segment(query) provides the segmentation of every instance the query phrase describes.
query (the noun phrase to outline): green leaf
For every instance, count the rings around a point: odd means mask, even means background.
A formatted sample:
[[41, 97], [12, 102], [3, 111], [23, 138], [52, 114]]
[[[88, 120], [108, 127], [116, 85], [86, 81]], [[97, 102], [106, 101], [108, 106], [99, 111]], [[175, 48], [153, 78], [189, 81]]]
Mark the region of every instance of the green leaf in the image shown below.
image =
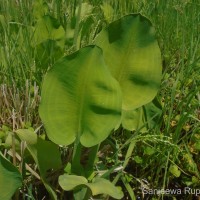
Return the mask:
[[50, 170], [56, 170], [61, 167], [62, 163], [61, 162], [61, 157], [60, 153], [58, 149], [58, 146], [50, 141], [46, 141], [36, 136], [38, 135], [32, 131], [28, 129], [20, 129], [16, 131], [17, 134], [21, 140], [26, 141], [27, 147], [30, 153], [38, 166], [40, 172], [41, 178], [46, 188], [50, 194], [53, 199], [57, 199], [56, 194], [52, 188], [51, 187], [46, 177], [47, 177], [47, 171]]
[[5, 17], [2, 15], [0, 15], [0, 31], [5, 31], [6, 29], [7, 24], [6, 21]]
[[131, 199], [132, 200], [136, 200], [136, 198], [134, 194], [133, 189], [129, 183], [126, 177], [124, 176], [122, 176], [121, 179], [124, 185], [125, 186], [128, 193]]
[[[6, 134], [7, 135], [5, 139], [5, 147], [8, 149], [12, 148], [13, 138], [12, 138], [14, 133], [10, 131], [7, 131]], [[15, 150], [19, 152], [20, 152], [21, 146], [20, 142], [17, 137], [16, 139], [15, 137]]]
[[2, 129], [5, 133], [6, 132], [9, 131], [9, 127], [8, 127], [4, 125], [3, 124]]
[[123, 110], [132, 110], [137, 108], [151, 101], [155, 96], [159, 88], [161, 79], [161, 55], [159, 47], [155, 36], [155, 32], [150, 21], [146, 18], [139, 14], [131, 14], [126, 16], [125, 16], [118, 20], [113, 22], [105, 29], [100, 32], [95, 41], [95, 43], [103, 49], [105, 60], [112, 74], [118, 81], [121, 87], [123, 96]]
[[[141, 106], [140, 108], [139, 108], [132, 110], [126, 110], [128, 111], [123, 110], [122, 115], [122, 124], [123, 128], [127, 129], [125, 130], [129, 130], [131, 131], [140, 129], [145, 123], [143, 116], [143, 110]], [[140, 130], [140, 132], [145, 132], [146, 130], [146, 128], [144, 127]]]
[[103, 5], [102, 3], [101, 8], [102, 10], [106, 21], [110, 22], [114, 15], [114, 10], [112, 6], [106, 2], [107, 3], [103, 2]]
[[[37, 70], [42, 71], [37, 73], [36, 72], [36, 76], [37, 80], [41, 80], [41, 76], [40, 73], [45, 74], [49, 66], [55, 63], [55, 61], [62, 57], [64, 55], [65, 37], [65, 31], [63, 27], [60, 24], [58, 20], [48, 15], [46, 15], [37, 20], [35, 27], [33, 27], [33, 31], [34, 31], [32, 42], [31, 44], [35, 51], [35, 58], [36, 66], [38, 67]], [[37, 76], [38, 73], [40, 76]]]
[[196, 150], [200, 151], [200, 141], [196, 141], [198, 142], [194, 143], [194, 147]]
[[[90, 4], [86, 2], [85, 2], [81, 4], [81, 13], [80, 18], [81, 20], [85, 18], [86, 16], [86, 18], [94, 13], [92, 13], [93, 9], [93, 6]], [[76, 7], [76, 18], [78, 14], [78, 7]]]
[[134, 159], [137, 164], [139, 164], [143, 163], [143, 159], [139, 156], [134, 156]]
[[151, 155], [155, 153], [155, 149], [148, 146], [144, 148], [144, 154], [149, 155]]
[[5, 138], [6, 134], [4, 131], [0, 131], [0, 139], [1, 139]]
[[95, 178], [92, 183], [88, 183], [87, 179], [86, 178], [81, 176], [71, 175], [64, 174], [59, 177], [59, 183], [62, 188], [67, 191], [77, 189], [77, 187], [83, 187], [87, 186], [92, 192], [92, 195], [106, 194], [116, 199], [120, 199], [124, 196], [123, 195], [122, 191], [121, 191], [109, 181], [105, 179], [101, 178]]
[[192, 176], [192, 183], [195, 184], [199, 184], [200, 182], [200, 181], [196, 176]]
[[83, 19], [85, 20], [81, 20], [80, 25], [79, 24], [80, 30], [81, 30], [79, 34], [81, 34], [81, 38], [82, 40], [91, 38], [92, 24], [93, 26], [95, 22], [93, 17], [94, 16], [90, 15], [87, 17]]
[[86, 178], [82, 176], [70, 175], [65, 174], [60, 176], [59, 177], [59, 183], [62, 188], [67, 191], [73, 190], [78, 186], [83, 185], [87, 185], [88, 182]]
[[101, 178], [95, 178], [95, 180], [91, 183], [88, 184], [88, 186], [91, 190], [93, 195], [104, 194], [108, 195], [116, 199], [121, 199], [123, 197], [123, 193], [120, 189], [115, 186], [109, 181], [105, 179]]
[[169, 169], [169, 170], [175, 177], [179, 177], [181, 174], [181, 172], [176, 165], [171, 165]]
[[46, 15], [44, 16], [38, 20], [34, 28], [34, 35], [32, 43], [33, 48], [34, 47], [43, 42], [47, 40], [54, 40], [56, 41], [58, 46], [60, 46], [60, 48], [64, 48], [65, 36], [65, 32], [63, 27], [59, 24], [58, 20], [48, 15]]
[[33, 15], [36, 19], [41, 18], [46, 14], [49, 13], [49, 8], [47, 3], [42, 0], [36, 0], [38, 1], [34, 1], [33, 4]]
[[[48, 39], [43, 42], [37, 45], [36, 49], [35, 60], [38, 66], [39, 70], [43, 69], [47, 69], [48, 65], [51, 64], [55, 63], [55, 61], [62, 57], [64, 55], [64, 51], [63, 47], [59, 46], [60, 45], [57, 41], [50, 39]], [[39, 75], [41, 76], [40, 73]]]
[[96, 46], [88, 46], [78, 51], [71, 55], [65, 57], [55, 64], [47, 74], [44, 80], [42, 89], [41, 102], [39, 110], [40, 115], [47, 131], [47, 134], [50, 139], [57, 144], [68, 145], [74, 142], [76, 138], [80, 141], [83, 146], [90, 147], [95, 145], [104, 140], [120, 121], [121, 115], [121, 93], [119, 85], [115, 79], [111, 75], [104, 62], [101, 49]]
[[122, 124], [123, 128], [124, 128], [131, 131], [140, 129], [140, 132], [145, 132], [149, 129], [151, 129], [155, 127], [159, 122], [162, 115], [162, 108], [158, 100], [155, 98], [153, 101], [139, 108], [132, 110], [123, 110], [122, 115]]
[[22, 183], [22, 179], [21, 175], [16, 167], [14, 166], [0, 153], [0, 199], [5, 200], [10, 200], [13, 195], [18, 188], [21, 187]]

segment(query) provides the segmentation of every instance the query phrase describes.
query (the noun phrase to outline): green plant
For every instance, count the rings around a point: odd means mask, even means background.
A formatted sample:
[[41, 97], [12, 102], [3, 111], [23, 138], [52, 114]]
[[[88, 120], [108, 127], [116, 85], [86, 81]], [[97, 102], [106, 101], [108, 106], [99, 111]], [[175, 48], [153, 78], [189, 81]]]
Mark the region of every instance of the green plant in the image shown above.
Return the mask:
[[22, 182], [22, 177], [20, 173], [16, 167], [14, 166], [0, 153], [0, 183], [1, 187], [0, 188], [0, 195], [1, 199], [6, 199], [4, 200], [10, 199], [15, 192], [20, 186], [21, 188]]
[[[71, 192], [63, 192], [58, 183], [58, 177], [64, 173], [71, 174], [71, 162], [73, 150], [73, 144], [66, 146], [56, 146], [60, 151], [60, 155], [56, 155], [62, 158], [62, 166], [58, 169], [50, 164], [45, 174], [41, 168], [42, 164], [38, 165], [38, 161], [32, 159], [30, 147], [25, 148], [27, 142], [21, 141], [15, 133], [17, 129], [23, 128], [29, 129], [32, 136], [36, 135], [45, 142], [47, 139], [38, 114], [38, 106], [40, 101], [41, 81], [46, 72], [60, 56], [72, 54], [75, 47], [79, 48], [91, 44], [94, 38], [105, 25], [119, 18], [125, 14], [139, 12], [149, 18], [154, 25], [161, 50], [164, 71], [159, 92], [156, 98], [149, 104], [132, 111], [123, 112], [123, 126], [113, 132], [101, 143], [99, 149], [95, 146], [89, 148], [83, 147], [81, 153], [81, 165], [85, 167], [91, 150], [96, 148], [97, 155], [94, 164], [94, 174], [108, 180], [113, 180], [113, 184], [120, 185], [124, 193], [124, 199], [132, 199], [143, 196], [140, 189], [143, 185], [149, 188], [182, 188], [188, 186], [192, 188], [198, 188], [200, 183], [199, 174], [199, 137], [199, 59], [200, 51], [199, 44], [200, 40], [199, 27], [200, 18], [199, 11], [200, 7], [199, 0], [181, 0], [173, 1], [159, 0], [149, 0], [92, 0], [75, 1], [47, 0], [37, 0], [23, 1], [1, 0], [0, 9], [0, 116], [0, 149], [3, 155], [19, 169], [23, 179], [23, 184], [16, 192], [13, 199], [50, 199], [51, 191], [43, 186], [49, 184], [60, 200], [70, 199]], [[33, 40], [41, 36], [34, 37], [37, 27], [46, 35], [40, 42], [34, 44]], [[160, 196], [145, 195], [145, 198], [163, 199], [167, 196], [164, 194]], [[194, 198], [192, 194], [179, 197], [190, 200]], [[80, 18], [78, 18], [78, 10], [81, 6]], [[37, 153], [40, 145], [35, 145]], [[155, 100], [161, 101], [162, 107]], [[25, 134], [30, 134], [24, 129]], [[89, 186], [84, 186], [90, 191]], [[159, 116], [162, 109], [162, 117]], [[14, 192], [14, 188], [9, 195]], [[87, 182], [91, 182], [91, 178]]]
[[[107, 185], [108, 189], [105, 194], [121, 199], [122, 195], [106, 179], [94, 177], [94, 173], [93, 168], [99, 144], [108, 137], [111, 131], [118, 128], [122, 120], [126, 120], [123, 113], [132, 112], [137, 108], [151, 101], [154, 97], [159, 87], [161, 76], [161, 59], [158, 45], [155, 36], [154, 31], [149, 20], [139, 14], [132, 14], [124, 17], [112, 23], [105, 29], [100, 32], [95, 42], [98, 46], [93, 45], [85, 47], [74, 53], [59, 60], [46, 75], [42, 89], [42, 99], [40, 107], [40, 115], [44, 123], [49, 139], [59, 145], [69, 145], [74, 143], [71, 165], [71, 173], [76, 175], [65, 174], [60, 176], [59, 181], [62, 188], [66, 190], [75, 190], [74, 198], [80, 199], [76, 196], [82, 195], [82, 199], [87, 199], [91, 194], [85, 187], [90, 188], [93, 196], [103, 192], [100, 186]], [[88, 158], [88, 162], [84, 166], [80, 163], [81, 159], [82, 147], [91, 147]]]

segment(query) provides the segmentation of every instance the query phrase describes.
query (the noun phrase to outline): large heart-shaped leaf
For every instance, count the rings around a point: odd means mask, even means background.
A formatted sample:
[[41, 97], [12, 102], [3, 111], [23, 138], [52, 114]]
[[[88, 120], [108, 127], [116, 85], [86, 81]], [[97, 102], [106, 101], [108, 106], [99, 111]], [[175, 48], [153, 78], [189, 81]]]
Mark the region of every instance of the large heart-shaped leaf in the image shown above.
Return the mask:
[[0, 153], [0, 199], [5, 200], [10, 200], [12, 196], [15, 192], [22, 184], [22, 179], [21, 175], [16, 167], [13, 165]]
[[119, 82], [122, 90], [123, 98], [123, 110], [132, 110], [137, 108], [151, 101], [155, 96], [158, 90], [160, 84], [161, 76], [161, 56], [159, 47], [155, 36], [155, 32], [150, 21], [146, 18], [139, 14], [132, 14], [125, 16], [118, 20], [113, 22], [105, 29], [100, 32], [95, 41], [95, 43], [103, 49], [105, 60], [112, 74]]
[[80, 140], [81, 144], [88, 147], [93, 146], [104, 140], [109, 134], [112, 129], [119, 123], [121, 114], [121, 91], [118, 83], [111, 75], [104, 62], [102, 51], [98, 46], [88, 46], [78, 51], [71, 55], [65, 57], [55, 64], [47, 74], [44, 80], [42, 90], [42, 97], [39, 111], [43, 122], [46, 128], [48, 137], [57, 144], [68, 145], [74, 142], [76, 138]]
[[62, 188], [67, 191], [73, 190], [77, 188], [79, 186], [87, 186], [91, 191], [93, 196], [94, 195], [105, 194], [110, 196], [116, 199], [121, 199], [123, 196], [123, 192], [120, 190], [109, 181], [103, 178], [96, 178], [92, 181], [94, 182], [88, 183], [88, 182], [86, 178], [81, 176], [71, 175], [64, 174], [59, 177], [59, 183]]

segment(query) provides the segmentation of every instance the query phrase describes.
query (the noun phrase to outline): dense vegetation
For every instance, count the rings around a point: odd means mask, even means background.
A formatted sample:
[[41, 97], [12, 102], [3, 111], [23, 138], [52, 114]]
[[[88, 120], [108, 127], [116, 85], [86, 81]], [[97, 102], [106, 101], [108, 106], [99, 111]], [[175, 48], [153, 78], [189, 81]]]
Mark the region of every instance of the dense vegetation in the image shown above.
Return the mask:
[[[100, 173], [122, 189], [124, 195], [123, 199], [172, 199], [172, 197], [179, 199], [194, 199], [195, 195], [190, 193], [177, 195], [167, 194], [155, 195], [142, 193], [141, 188], [150, 189], [156, 188], [161, 189], [171, 189], [175, 188], [183, 190], [186, 186], [195, 189], [200, 188], [200, 159], [199, 155], [200, 147], [200, 59], [200, 2], [196, 0], [114, 0], [77, 0], [71, 1], [57, 0], [20, 1], [2, 0], [0, 4], [0, 145], [1, 154], [0, 166], [10, 166], [5, 157], [19, 170], [23, 178], [23, 184], [15, 193], [12, 199], [48, 199], [56, 194], [59, 199], [73, 199], [71, 192], [63, 191], [58, 183], [58, 177], [63, 171], [69, 172], [71, 167], [69, 164], [72, 158], [73, 145], [59, 147], [59, 151], [53, 143], [47, 144], [48, 138], [40, 118], [38, 110], [41, 99], [42, 82], [48, 70], [53, 66], [56, 61], [65, 55], [70, 55], [81, 48], [94, 43], [94, 39], [102, 29], [123, 16], [132, 13], [140, 13], [149, 18], [155, 29], [162, 56], [163, 73], [161, 85], [151, 109], [153, 116], [146, 106], [146, 113], [150, 113], [148, 120], [136, 119], [134, 131], [128, 131], [121, 127], [102, 142], [98, 150], [95, 162], [95, 173]], [[44, 169], [42, 163], [42, 158], [51, 154], [55, 156], [61, 155], [63, 165], [57, 164], [61, 161], [55, 159], [49, 161], [49, 165], [61, 167], [56, 171], [49, 171], [47, 175], [45, 174], [48, 167]], [[90, 150], [83, 148], [81, 155], [81, 165], [86, 161]], [[5, 185], [5, 180], [0, 176], [0, 186]], [[42, 153], [38, 150], [43, 146], [47, 148]], [[55, 192], [47, 186], [49, 181]], [[25, 150], [24, 140], [29, 144]], [[16, 171], [11, 166], [10, 171]], [[51, 151], [46, 146], [51, 146]], [[47, 27], [51, 34], [47, 33]], [[40, 154], [37, 158], [33, 156]]]

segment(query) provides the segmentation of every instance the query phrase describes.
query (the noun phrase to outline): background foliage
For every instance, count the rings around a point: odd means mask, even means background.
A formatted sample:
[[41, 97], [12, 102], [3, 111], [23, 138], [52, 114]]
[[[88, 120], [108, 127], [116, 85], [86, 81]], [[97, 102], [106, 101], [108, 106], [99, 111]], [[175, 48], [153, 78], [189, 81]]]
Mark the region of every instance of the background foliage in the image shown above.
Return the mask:
[[[122, 177], [119, 182], [127, 198], [133, 199], [137, 197], [143, 198], [140, 187], [155, 188], [183, 188], [187, 186], [198, 189], [200, 185], [200, 162], [199, 158], [200, 144], [200, 113], [199, 109], [200, 95], [200, 12], [200, 4], [198, 0], [144, 0], [140, 1], [126, 0], [80, 0], [74, 1], [54, 0], [22, 1], [2, 0], [0, 4], [0, 148], [3, 155], [15, 165], [26, 179], [22, 186], [16, 193], [13, 199], [49, 199], [48, 194], [42, 185], [40, 177], [44, 180], [43, 174], [38, 175], [38, 170], [29, 154], [34, 154], [34, 145], [30, 144], [29, 149], [30, 153], [23, 152], [23, 144], [15, 138], [15, 144], [13, 147], [13, 132], [22, 128], [27, 128], [31, 131], [35, 131], [41, 138], [45, 138], [45, 132], [38, 114], [38, 106], [40, 101], [41, 83], [46, 72], [61, 55], [67, 55], [84, 46], [91, 44], [98, 32], [109, 23], [126, 14], [140, 12], [151, 20], [155, 28], [162, 54], [163, 70], [162, 84], [155, 100], [157, 107], [161, 108], [162, 112], [153, 125], [149, 122], [148, 131], [144, 130], [142, 118], [134, 133], [123, 129], [114, 132], [99, 149], [97, 170], [101, 172], [110, 168], [108, 174], [115, 183]], [[70, 146], [61, 150], [62, 160], [67, 160], [71, 155]], [[152, 110], [157, 110], [151, 104], [137, 112], [146, 112], [151, 119]], [[46, 180], [55, 183], [53, 171], [49, 176], [51, 180]], [[16, 149], [20, 154], [13, 155], [11, 150]], [[60, 193], [60, 199], [65, 199], [65, 193]], [[193, 199], [193, 195], [188, 195], [183, 199]], [[168, 198], [163, 196], [155, 196], [155, 199]], [[12, 171], [21, 178], [14, 167]], [[84, 155], [87, 156], [87, 148]], [[24, 167], [29, 170], [25, 172]], [[122, 171], [121, 166], [125, 167]], [[2, 162], [7, 163], [4, 159]]]

